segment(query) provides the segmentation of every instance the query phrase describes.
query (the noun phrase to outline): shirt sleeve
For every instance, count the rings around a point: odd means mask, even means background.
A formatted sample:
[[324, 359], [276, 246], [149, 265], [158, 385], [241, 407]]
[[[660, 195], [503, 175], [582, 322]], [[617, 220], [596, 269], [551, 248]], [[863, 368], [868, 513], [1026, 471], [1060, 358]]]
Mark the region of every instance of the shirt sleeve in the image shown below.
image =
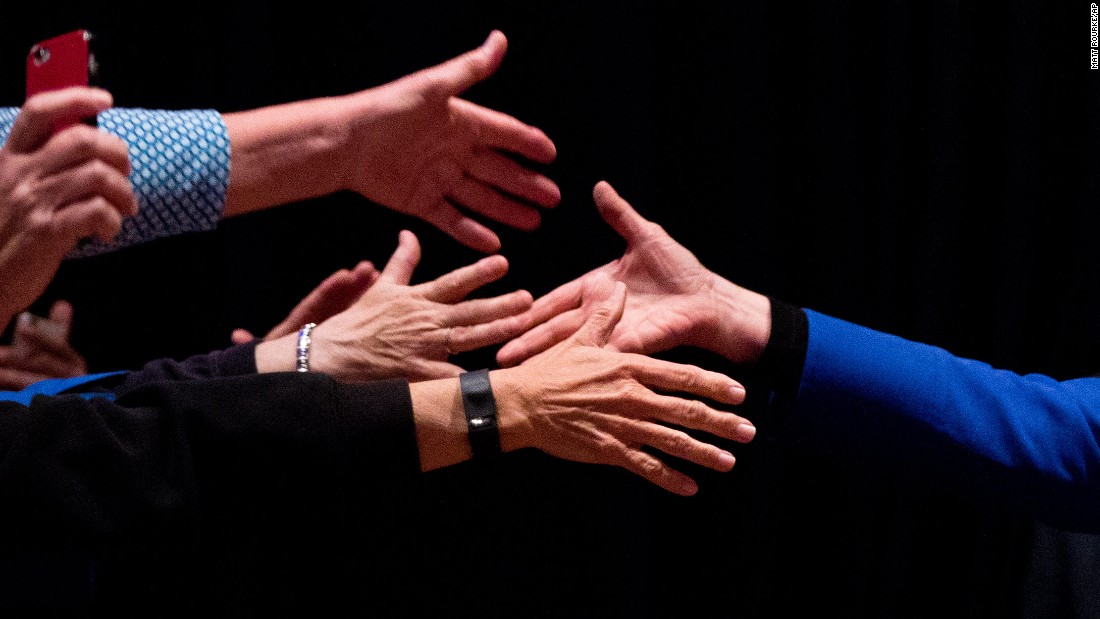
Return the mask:
[[103, 398], [85, 399], [75, 395], [37, 396], [28, 406], [0, 401], [0, 502], [9, 507], [0, 511], [0, 531], [18, 531], [26, 540], [73, 539], [95, 542], [129, 539], [135, 530], [193, 526], [210, 510], [218, 510], [219, 497], [255, 496], [255, 500], [290, 498], [328, 488], [333, 495], [367, 487], [370, 481], [419, 474], [419, 462], [408, 382], [395, 380], [349, 385], [321, 374], [289, 372], [224, 378], [151, 383], [121, 395], [114, 401]]
[[220, 378], [256, 374], [255, 349], [260, 340], [256, 339], [248, 343], [236, 345], [227, 349], [189, 357], [181, 361], [165, 358], [148, 362], [142, 368], [127, 373], [111, 390], [118, 398], [146, 385], [160, 382]]
[[[151, 110], [132, 108], [112, 108], [98, 115], [99, 128], [123, 139], [128, 145], [132, 168], [130, 178], [139, 202], [139, 214], [124, 220], [119, 234], [111, 244], [95, 240], [83, 243], [70, 254], [69, 258], [87, 257], [173, 235], [213, 230], [220, 219], [225, 202], [230, 170], [230, 146], [226, 124], [216, 110]], [[0, 107], [0, 142], [6, 143], [19, 109]]]
[[856, 456], [862, 466], [871, 464], [897, 470], [952, 489], [1025, 510], [1057, 526], [1070, 529], [1100, 531], [1100, 377], [1061, 381], [1039, 374], [1022, 375], [954, 355], [941, 348], [913, 342], [804, 309], [807, 322], [807, 346], [798, 390], [775, 408], [780, 433], [842, 458]]

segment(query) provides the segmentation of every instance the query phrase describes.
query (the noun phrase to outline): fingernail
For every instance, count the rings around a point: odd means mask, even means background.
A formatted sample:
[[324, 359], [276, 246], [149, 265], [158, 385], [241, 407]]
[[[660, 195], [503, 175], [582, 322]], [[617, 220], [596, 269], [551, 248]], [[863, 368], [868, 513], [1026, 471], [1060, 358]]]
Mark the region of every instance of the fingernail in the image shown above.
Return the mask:
[[18, 323], [20, 324], [29, 326], [32, 320], [32, 315], [28, 312], [22, 312], [18, 317]]
[[755, 437], [756, 429], [753, 425], [745, 423], [738, 426], [738, 432], [740, 436], [747, 440], [751, 440]]
[[727, 452], [722, 452], [719, 456], [718, 461], [719, 467], [723, 470], [727, 471], [732, 469], [735, 463], [735, 457], [731, 454]]
[[730, 392], [731, 396], [735, 399], [740, 398], [745, 396], [746, 392], [745, 388], [738, 384], [730, 387]]

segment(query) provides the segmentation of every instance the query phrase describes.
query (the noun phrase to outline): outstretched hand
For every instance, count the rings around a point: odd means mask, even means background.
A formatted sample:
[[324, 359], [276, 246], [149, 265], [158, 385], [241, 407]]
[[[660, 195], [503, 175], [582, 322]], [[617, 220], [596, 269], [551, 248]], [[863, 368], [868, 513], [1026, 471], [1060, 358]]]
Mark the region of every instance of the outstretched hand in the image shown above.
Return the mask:
[[677, 495], [693, 495], [698, 488], [694, 480], [644, 450], [645, 446], [718, 471], [729, 471], [734, 465], [734, 455], [669, 425], [703, 431], [738, 442], [748, 442], [755, 434], [755, 428], [743, 417], [714, 409], [692, 395], [727, 404], [740, 404], [746, 395], [742, 386], [729, 377], [695, 367], [611, 350], [609, 343], [628, 301], [627, 286], [596, 275], [587, 290], [589, 308], [576, 332], [518, 367], [492, 372], [494, 394], [502, 414], [522, 416], [520, 422], [507, 418], [504, 438], [523, 437], [521, 445], [505, 445], [505, 449], [533, 446], [549, 454], [572, 461], [620, 466]]
[[[419, 241], [411, 231], [401, 231], [397, 248], [372, 286], [346, 310], [319, 324], [312, 332], [310, 369], [350, 382], [392, 378], [420, 380], [458, 376], [464, 369], [448, 361], [452, 355], [502, 342], [521, 333], [528, 323], [520, 316], [532, 305], [531, 293], [521, 290], [487, 299], [466, 299], [473, 291], [507, 274], [508, 262], [502, 255], [490, 256], [424, 283], [413, 285], [408, 284], [421, 257]], [[259, 371], [290, 369], [279, 365], [293, 359], [294, 338], [293, 334], [260, 345], [256, 352]]]
[[[324, 280], [290, 311], [286, 319], [274, 327], [264, 336], [263, 340], [270, 341], [298, 331], [306, 323], [320, 323], [349, 308], [379, 277], [380, 273], [370, 261], [362, 261], [352, 269], [339, 269]], [[235, 344], [247, 343], [255, 339], [254, 335], [246, 329], [238, 328], [231, 333], [231, 341]]]
[[510, 116], [458, 98], [464, 91], [494, 74], [506, 53], [507, 40], [501, 32], [494, 30], [480, 47], [441, 64], [348, 97], [351, 111], [351, 146], [344, 175], [346, 187], [388, 208], [423, 219], [468, 247], [488, 254], [500, 249], [500, 240], [493, 231], [464, 212], [462, 208], [513, 228], [532, 230], [540, 224], [540, 208], [554, 207], [561, 199], [556, 183], [524, 164], [525, 160], [547, 165], [557, 156], [554, 144], [542, 131]]
[[745, 311], [744, 303], [763, 304], [766, 313], [768, 300], [754, 293], [737, 297], [737, 303], [731, 305], [729, 292], [745, 292], [707, 270], [692, 253], [669, 236], [662, 227], [641, 217], [608, 183], [602, 181], [594, 187], [593, 197], [601, 216], [628, 243], [623, 257], [595, 269], [539, 298], [529, 313], [533, 329], [502, 347], [496, 358], [502, 367], [513, 366], [564, 339], [579, 328], [587, 312], [584, 291], [596, 279], [605, 277], [624, 282], [629, 292], [623, 317], [610, 337], [608, 346], [616, 350], [650, 354], [684, 345], [711, 349], [736, 359], [759, 353], [749, 341], [727, 342], [720, 327], [723, 321], [729, 322]]

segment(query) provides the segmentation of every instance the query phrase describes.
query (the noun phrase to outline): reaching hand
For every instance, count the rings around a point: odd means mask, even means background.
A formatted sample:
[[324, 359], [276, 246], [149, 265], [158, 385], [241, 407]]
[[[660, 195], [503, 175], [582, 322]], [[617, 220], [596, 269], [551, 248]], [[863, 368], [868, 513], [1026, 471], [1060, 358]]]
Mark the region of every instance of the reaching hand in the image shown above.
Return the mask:
[[[362, 261], [351, 270], [342, 269], [330, 275], [293, 308], [287, 318], [270, 330], [263, 338], [267, 342], [298, 331], [306, 323], [320, 323], [349, 308], [378, 278], [380, 274], [371, 261]], [[235, 345], [252, 341], [256, 336], [241, 327], [232, 331], [231, 340]]]
[[482, 216], [514, 228], [530, 231], [540, 225], [539, 207], [554, 207], [560, 200], [560, 190], [551, 180], [518, 162], [515, 156], [545, 165], [556, 157], [555, 145], [541, 130], [523, 123], [513, 117], [457, 98], [463, 91], [491, 76], [498, 69], [508, 45], [504, 34], [494, 30], [481, 47], [443, 63], [349, 97], [351, 120], [351, 147], [344, 174], [347, 187], [384, 206], [423, 219], [472, 249], [491, 254], [501, 247], [496, 234], [456, 207], [462, 206]]
[[119, 232], [122, 217], [137, 213], [137, 204], [128, 176], [130, 168], [126, 144], [119, 138], [79, 123], [53, 134], [54, 123], [67, 118], [93, 116], [113, 103], [110, 94], [99, 89], [71, 88], [36, 95], [27, 100], [13, 126], [8, 140], [0, 152], [0, 306], [4, 325], [15, 314], [29, 306], [44, 290], [56, 272], [62, 259], [83, 238], [92, 236], [108, 242]]
[[22, 313], [17, 321], [11, 345], [0, 347], [0, 387], [12, 390], [19, 390], [39, 381], [52, 378], [66, 378], [87, 374], [86, 362], [69, 343], [73, 315], [71, 305], [65, 301], [57, 301], [52, 307], [46, 319], [27, 313]]
[[[744, 401], [744, 388], [726, 376], [694, 367], [611, 350], [607, 343], [623, 314], [628, 295], [624, 284], [596, 276], [588, 292], [591, 308], [577, 332], [518, 367], [491, 373], [494, 394], [507, 431], [502, 437], [521, 436], [521, 446], [532, 446], [554, 456], [578, 462], [618, 465], [672, 492], [688, 496], [698, 491], [695, 481], [642, 449], [647, 446], [718, 471], [728, 471], [734, 466], [733, 454], [665, 424], [703, 431], [739, 442], [750, 441], [756, 430], [745, 418], [712, 408], [701, 401], [657, 392], [694, 395], [732, 405]], [[517, 413], [522, 421], [510, 418]]]
[[[490, 256], [424, 283], [413, 286], [408, 284], [420, 258], [420, 245], [413, 232], [401, 231], [397, 248], [375, 283], [348, 309], [319, 324], [312, 333], [311, 369], [351, 382], [400, 377], [417, 380], [458, 376], [464, 369], [447, 361], [451, 355], [502, 342], [521, 333], [527, 324], [520, 316], [531, 307], [531, 294], [522, 290], [487, 299], [463, 300], [473, 291], [506, 275], [508, 264], [502, 256]], [[281, 369], [277, 364], [292, 359], [293, 339], [293, 334], [270, 343], [284, 350], [269, 356], [268, 349], [257, 351], [258, 368], [262, 371]], [[267, 365], [268, 358], [278, 359], [275, 366]]]
[[748, 311], [748, 304], [755, 309], [762, 304], [765, 313], [769, 307], [767, 299], [739, 288], [706, 269], [691, 252], [671, 238], [662, 227], [643, 218], [604, 181], [594, 188], [594, 200], [602, 216], [628, 243], [622, 259], [615, 260], [555, 289], [535, 302], [529, 314], [532, 324], [539, 325], [501, 348], [496, 359], [503, 367], [512, 366], [564, 339], [582, 324], [586, 311], [583, 292], [596, 278], [605, 277], [624, 282], [629, 292], [623, 317], [610, 338], [609, 347], [618, 350], [650, 354], [683, 345], [696, 346], [716, 351], [735, 360], [746, 360], [759, 351], [763, 344], [740, 338], [731, 341], [722, 327]]

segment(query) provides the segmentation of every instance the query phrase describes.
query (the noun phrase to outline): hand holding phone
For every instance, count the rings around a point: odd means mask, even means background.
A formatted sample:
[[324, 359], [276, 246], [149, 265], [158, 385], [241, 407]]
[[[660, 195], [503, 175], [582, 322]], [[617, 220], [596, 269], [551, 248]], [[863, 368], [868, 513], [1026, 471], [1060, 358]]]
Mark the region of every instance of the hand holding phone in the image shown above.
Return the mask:
[[[78, 29], [40, 42], [31, 47], [26, 60], [26, 98], [42, 92], [76, 86], [98, 86], [98, 65], [93, 49], [94, 36], [88, 30]], [[95, 116], [87, 119], [74, 119], [60, 122], [55, 125], [56, 132], [74, 123], [82, 121], [95, 127]]]

